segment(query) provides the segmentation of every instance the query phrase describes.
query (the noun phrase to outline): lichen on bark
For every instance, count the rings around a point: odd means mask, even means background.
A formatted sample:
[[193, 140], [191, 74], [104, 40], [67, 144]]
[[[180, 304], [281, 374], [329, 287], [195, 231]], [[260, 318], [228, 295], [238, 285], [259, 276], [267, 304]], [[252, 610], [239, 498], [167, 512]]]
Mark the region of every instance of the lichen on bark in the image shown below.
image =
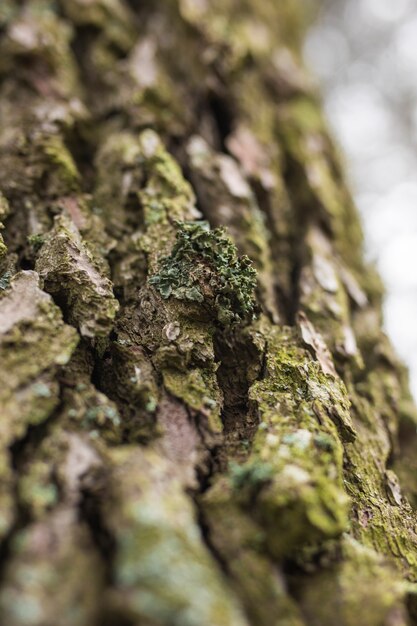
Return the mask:
[[304, 67], [300, 51], [308, 3], [297, 0], [233, 0], [141, 2], [134, 0], [25, 0], [0, 6], [0, 275], [1, 434], [0, 439], [0, 622], [14, 626], [135, 626], [332, 626], [416, 624], [417, 538], [415, 461], [417, 415], [407, 388], [407, 376], [382, 331], [380, 280], [362, 256], [362, 233], [336, 149], [327, 130], [316, 88]]

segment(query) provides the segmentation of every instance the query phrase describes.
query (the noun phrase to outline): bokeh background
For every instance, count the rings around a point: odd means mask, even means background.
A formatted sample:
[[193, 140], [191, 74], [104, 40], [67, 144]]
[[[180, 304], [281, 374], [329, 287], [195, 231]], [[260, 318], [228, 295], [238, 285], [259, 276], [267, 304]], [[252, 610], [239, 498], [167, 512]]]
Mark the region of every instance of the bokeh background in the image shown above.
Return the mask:
[[362, 215], [368, 258], [376, 262], [386, 287], [385, 312], [385, 327], [399, 354], [410, 368], [410, 381], [412, 392], [417, 400], [417, 0], [317, 0], [320, 4], [318, 17], [310, 32], [305, 48], [306, 59], [321, 84], [327, 114], [334, 133], [345, 155], [348, 170], [357, 205]]

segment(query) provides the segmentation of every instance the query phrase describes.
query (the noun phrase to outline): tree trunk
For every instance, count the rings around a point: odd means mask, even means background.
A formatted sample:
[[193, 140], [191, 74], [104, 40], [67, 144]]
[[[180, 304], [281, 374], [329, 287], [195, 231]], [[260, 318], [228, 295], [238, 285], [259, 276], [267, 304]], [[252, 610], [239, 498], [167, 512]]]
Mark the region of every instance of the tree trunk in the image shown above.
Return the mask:
[[293, 0], [1, 0], [0, 213], [4, 226], [0, 247], [0, 330], [2, 427], [0, 433], [0, 623], [9, 626], [400, 626], [414, 623], [417, 563], [416, 415], [407, 390], [407, 376], [381, 329], [381, 285], [373, 269], [363, 263], [361, 230], [338, 157], [323, 120], [320, 99], [299, 58], [307, 4]]

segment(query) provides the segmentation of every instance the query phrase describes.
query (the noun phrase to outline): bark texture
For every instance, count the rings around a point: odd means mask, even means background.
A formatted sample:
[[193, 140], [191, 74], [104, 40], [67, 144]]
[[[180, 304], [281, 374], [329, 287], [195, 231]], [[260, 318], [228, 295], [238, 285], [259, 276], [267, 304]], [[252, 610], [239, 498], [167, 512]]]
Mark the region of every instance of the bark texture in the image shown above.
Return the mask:
[[406, 374], [381, 329], [381, 285], [375, 272], [363, 262], [361, 230], [337, 154], [322, 118], [320, 99], [299, 58], [307, 3], [285, 0], [2, 0], [0, 8], [0, 217], [4, 225], [0, 247], [1, 428], [0, 433], [0, 623], [9, 626], [397, 626], [416, 623], [417, 533], [416, 414], [408, 393]]

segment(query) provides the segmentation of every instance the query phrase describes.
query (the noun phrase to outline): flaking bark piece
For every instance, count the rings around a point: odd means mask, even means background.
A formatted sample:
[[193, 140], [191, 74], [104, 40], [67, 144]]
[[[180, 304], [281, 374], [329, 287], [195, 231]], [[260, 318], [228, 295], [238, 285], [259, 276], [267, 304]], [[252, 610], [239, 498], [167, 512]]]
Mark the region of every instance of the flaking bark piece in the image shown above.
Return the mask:
[[61, 311], [53, 302], [50, 296], [39, 288], [39, 277], [34, 271], [22, 271], [15, 276], [9, 288], [0, 294], [0, 358], [2, 365], [2, 384], [0, 388], [0, 399], [4, 420], [0, 441], [11, 443], [14, 438], [22, 436], [28, 424], [35, 424], [43, 421], [51, 411], [58, 400], [56, 383], [54, 377], [58, 367], [67, 363], [78, 341], [77, 332], [63, 322]]
[[243, 464], [229, 463], [229, 481], [233, 496], [246, 508], [251, 503], [252, 514], [262, 525], [269, 551], [279, 558], [303, 545], [339, 536], [347, 529], [349, 502], [343, 489], [342, 446], [337, 428], [344, 438], [352, 439], [353, 435], [346, 389], [340, 379], [332, 379], [323, 373], [319, 364], [312, 361], [308, 352], [302, 348], [295, 331], [289, 328], [279, 329], [267, 326], [263, 329], [268, 347], [265, 358], [265, 377], [253, 384], [249, 391], [249, 398], [259, 418], [259, 425], [253, 440], [250, 454]]
[[332, 626], [336, 623], [342, 626], [355, 626], [360, 623], [369, 626], [378, 626], [382, 624], [400, 626], [405, 626], [409, 623], [402, 603], [407, 592], [411, 590], [411, 586], [402, 581], [390, 562], [384, 559], [371, 548], [365, 547], [350, 537], [345, 535], [341, 543], [341, 556], [338, 561], [313, 577], [306, 577], [299, 581], [299, 600], [307, 623], [312, 626]]
[[200, 205], [213, 226], [226, 226], [240, 253], [244, 253], [252, 260], [257, 271], [261, 299], [266, 309], [274, 320], [278, 321], [279, 317], [275, 302], [273, 267], [269, 244], [270, 238], [264, 215], [261, 211], [254, 193], [247, 181], [244, 171], [234, 159], [227, 155], [214, 151], [200, 136], [193, 136], [187, 145], [187, 152], [192, 181], [195, 186]]
[[299, 312], [297, 318], [298, 323], [304, 343], [311, 347], [316, 356], [316, 357], [320, 364], [324, 373], [336, 377], [336, 372], [331, 354], [325, 343], [325, 342], [322, 336], [314, 327], [303, 312]]
[[0, 537], [4, 537], [12, 525], [15, 513], [15, 507], [13, 499], [13, 486], [16, 478], [9, 449], [14, 442], [25, 435], [29, 426], [40, 424], [51, 416], [59, 401], [59, 387], [56, 377], [59, 367], [67, 363], [78, 342], [78, 336], [75, 330], [64, 323], [59, 309], [53, 302], [50, 296], [39, 288], [39, 277], [34, 271], [23, 271], [16, 275], [8, 288], [0, 292], [0, 353], [1, 371], [0, 400], [2, 424], [0, 435]]
[[54, 511], [42, 521], [31, 524], [17, 534], [12, 544], [13, 558], [9, 559], [0, 596], [0, 613], [2, 621], [10, 626], [22, 626], [26, 624], [33, 626], [54, 626], [58, 623], [62, 626], [90, 626], [94, 621], [97, 608], [102, 572], [98, 556], [95, 552], [88, 529], [85, 525], [78, 522], [76, 510], [64, 507]]
[[89, 626], [96, 623], [97, 614], [104, 582], [105, 568], [89, 528], [88, 517], [84, 512], [84, 494], [89, 481], [94, 481], [94, 477], [101, 467], [100, 457], [93, 444], [87, 437], [67, 430], [64, 416], [60, 413], [38, 449], [32, 450], [31, 458], [22, 463], [22, 469], [19, 477], [17, 493], [21, 509], [25, 511], [28, 522], [25, 527], [16, 529], [12, 537], [7, 563], [3, 571], [3, 584], [0, 594], [0, 621], [14, 626], [54, 626], [58, 623], [63, 626]]
[[119, 308], [119, 304], [114, 297], [110, 280], [100, 272], [92, 256], [75, 225], [66, 217], [62, 215], [56, 218], [54, 226], [41, 249], [35, 267], [44, 281], [45, 289], [55, 297], [63, 306], [66, 311], [69, 322], [78, 328], [81, 335], [88, 338], [106, 336], [112, 328], [114, 318]]
[[110, 454], [111, 480], [112, 486], [110, 496], [103, 501], [106, 522], [115, 541], [114, 575], [115, 587], [107, 599], [118, 617], [129, 617], [137, 623], [150, 623], [161, 626], [246, 626], [247, 622], [239, 609], [233, 593], [223, 578], [218, 566], [202, 542], [201, 532], [197, 523], [192, 503], [184, 493], [181, 480], [174, 465], [151, 448], [130, 447], [114, 449]]

